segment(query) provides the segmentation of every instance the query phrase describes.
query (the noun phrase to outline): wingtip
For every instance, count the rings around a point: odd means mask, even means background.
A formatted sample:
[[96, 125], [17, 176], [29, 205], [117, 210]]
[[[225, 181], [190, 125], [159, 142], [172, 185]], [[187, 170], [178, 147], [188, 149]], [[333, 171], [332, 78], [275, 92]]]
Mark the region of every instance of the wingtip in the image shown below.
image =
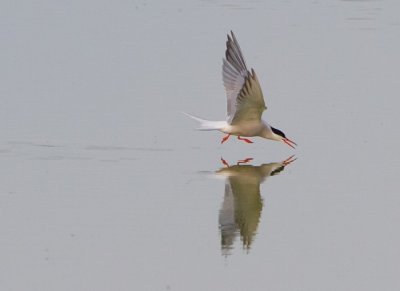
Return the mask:
[[251, 74], [253, 79], [258, 80], [256, 73], [252, 67], [251, 69]]
[[227, 36], [228, 40], [234, 40], [235, 39], [235, 35], [233, 31], [231, 29], [230, 31], [230, 35], [228, 32]]
[[232, 38], [234, 42], [238, 43], [238, 42], [235, 35], [233, 31], [231, 31]]

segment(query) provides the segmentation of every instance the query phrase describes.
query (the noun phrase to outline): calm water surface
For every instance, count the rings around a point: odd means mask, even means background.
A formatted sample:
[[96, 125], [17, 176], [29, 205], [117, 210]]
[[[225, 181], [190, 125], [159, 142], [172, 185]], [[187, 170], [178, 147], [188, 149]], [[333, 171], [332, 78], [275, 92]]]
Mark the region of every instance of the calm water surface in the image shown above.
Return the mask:
[[[400, 234], [398, 228], [400, 201], [398, 177], [400, 137], [397, 128], [399, 123], [400, 27], [398, 1], [147, 1], [69, 1], [3, 1], [0, 5], [0, 29], [3, 47], [0, 57], [0, 132], [0, 246], [0, 290], [396, 290], [400, 289]], [[220, 146], [221, 133], [194, 131], [196, 124], [179, 112], [184, 111], [210, 119], [223, 119], [225, 115], [225, 95], [221, 78], [221, 67], [227, 34], [232, 29], [236, 34], [249, 66], [257, 71], [269, 109], [263, 117], [299, 144], [296, 151], [282, 144], [256, 139], [251, 145], [232, 140]]]

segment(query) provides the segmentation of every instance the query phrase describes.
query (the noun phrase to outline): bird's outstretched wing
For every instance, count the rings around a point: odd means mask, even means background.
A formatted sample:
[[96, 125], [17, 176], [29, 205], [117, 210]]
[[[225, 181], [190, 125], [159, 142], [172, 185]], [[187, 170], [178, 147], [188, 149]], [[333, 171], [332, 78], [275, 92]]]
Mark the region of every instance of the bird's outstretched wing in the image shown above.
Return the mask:
[[223, 61], [223, 80], [227, 96], [227, 121], [231, 124], [236, 124], [243, 121], [260, 120], [263, 112], [266, 108], [261, 88], [254, 70], [248, 71], [241, 51], [238, 43], [232, 31], [231, 32], [231, 37], [229, 34], [226, 46], [225, 58]]

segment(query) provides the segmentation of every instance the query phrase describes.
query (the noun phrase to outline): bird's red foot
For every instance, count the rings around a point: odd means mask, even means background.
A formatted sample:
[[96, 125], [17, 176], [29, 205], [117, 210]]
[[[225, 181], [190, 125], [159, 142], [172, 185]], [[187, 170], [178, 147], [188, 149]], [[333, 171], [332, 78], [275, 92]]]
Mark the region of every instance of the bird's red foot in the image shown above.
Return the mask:
[[229, 167], [229, 165], [221, 156], [221, 162], [227, 167]]
[[246, 142], [247, 143], [254, 143], [250, 140], [245, 138], [240, 138], [242, 137], [238, 136], [238, 139]]
[[228, 140], [231, 134], [226, 134], [228, 135], [224, 136], [221, 142], [222, 145], [226, 140]]
[[244, 164], [249, 162], [253, 160], [253, 158], [247, 158], [243, 160], [239, 160], [237, 163], [237, 165]]

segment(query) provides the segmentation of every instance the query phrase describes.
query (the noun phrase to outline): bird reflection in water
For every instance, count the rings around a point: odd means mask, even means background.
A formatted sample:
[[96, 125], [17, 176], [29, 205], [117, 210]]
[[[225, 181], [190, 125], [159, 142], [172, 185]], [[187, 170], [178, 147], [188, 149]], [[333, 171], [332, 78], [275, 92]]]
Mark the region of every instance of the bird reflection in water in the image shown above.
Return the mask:
[[229, 255], [236, 237], [239, 234], [245, 250], [249, 251], [258, 227], [259, 222], [263, 205], [260, 193], [260, 184], [264, 182], [268, 177], [276, 175], [283, 171], [285, 167], [297, 159], [292, 156], [281, 162], [272, 163], [255, 166], [247, 164], [254, 159], [250, 158], [238, 161], [236, 165], [230, 166], [225, 160], [221, 158], [222, 163], [226, 166], [216, 171], [216, 175], [221, 175], [226, 177], [225, 184], [225, 191], [224, 200], [219, 215], [219, 224], [221, 235], [221, 247], [223, 255]]

